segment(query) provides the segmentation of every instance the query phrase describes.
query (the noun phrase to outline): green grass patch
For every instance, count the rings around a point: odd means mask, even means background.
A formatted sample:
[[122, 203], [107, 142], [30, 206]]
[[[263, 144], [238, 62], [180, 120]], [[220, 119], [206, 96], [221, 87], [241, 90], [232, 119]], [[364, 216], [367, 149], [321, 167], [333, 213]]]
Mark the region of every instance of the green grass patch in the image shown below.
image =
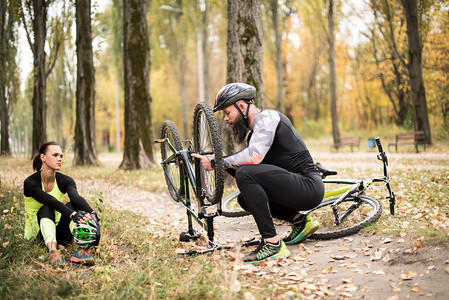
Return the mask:
[[[61, 252], [66, 262], [65, 268], [61, 269], [52, 268], [47, 261], [48, 251], [42, 246], [23, 239], [24, 212], [21, 187], [17, 186], [13, 188], [3, 188], [0, 197], [0, 228], [0, 282], [0, 299], [33, 298], [101, 298], [108, 299], [175, 298], [179, 299], [214, 298], [228, 299], [233, 298], [241, 298], [245, 291], [250, 291], [257, 299], [268, 293], [285, 293], [286, 289], [273, 286], [253, 276], [241, 274], [233, 269], [233, 262], [218, 255], [203, 255], [185, 258], [176, 253], [178, 235], [163, 231], [158, 225], [152, 225], [144, 218], [129, 211], [120, 211], [100, 203], [102, 214], [102, 239], [99, 247], [95, 253], [97, 265], [91, 267], [81, 266], [69, 263], [70, 257], [77, 247], [72, 244], [65, 248]], [[238, 292], [231, 287], [236, 280], [242, 285]], [[251, 290], [254, 285], [257, 289]]]

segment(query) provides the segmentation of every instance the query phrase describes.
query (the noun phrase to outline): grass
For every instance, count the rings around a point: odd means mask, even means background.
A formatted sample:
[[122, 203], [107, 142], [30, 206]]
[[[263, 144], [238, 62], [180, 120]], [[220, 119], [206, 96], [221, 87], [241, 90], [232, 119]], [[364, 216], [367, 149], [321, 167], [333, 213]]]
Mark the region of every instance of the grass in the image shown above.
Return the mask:
[[[96, 256], [97, 264], [93, 268], [69, 264], [63, 269], [52, 269], [46, 260], [48, 253], [43, 247], [23, 240], [24, 214], [22, 188], [23, 181], [31, 172], [31, 161], [26, 157], [1, 158], [0, 173], [0, 279], [0, 299], [29, 298], [86, 298], [115, 299], [132, 298], [169, 299], [216, 298], [223, 299], [244, 298], [247, 291], [257, 298], [280, 298], [288, 292], [288, 288], [271, 280], [262, 280], [254, 274], [246, 274], [235, 269], [235, 262], [219, 253], [186, 258], [177, 255], [179, 232], [170, 230], [170, 224], [153, 224], [143, 217], [132, 212], [119, 210], [104, 204], [101, 187], [85, 197], [102, 211], [102, 240]], [[393, 186], [397, 199], [396, 216], [389, 215], [387, 201], [383, 201], [385, 212], [379, 222], [365, 230], [375, 231], [390, 235], [399, 235], [405, 231], [412, 244], [419, 240], [420, 246], [437, 245], [449, 248], [449, 211], [447, 200], [449, 196], [449, 158], [444, 147], [438, 145], [422, 154], [416, 155], [411, 151], [402, 149], [401, 154], [389, 154]], [[118, 162], [105, 164], [100, 168], [87, 167], [73, 168], [69, 157], [62, 171], [73, 176], [78, 180], [97, 180], [117, 185], [136, 187], [156, 192], [167, 191], [160, 167], [141, 171], [129, 171], [117, 170]], [[312, 154], [315, 145], [323, 151], [316, 151], [316, 157], [329, 167], [337, 164], [340, 177], [366, 178], [381, 172], [381, 164], [373, 157], [367, 168], [351, 166], [359, 153], [325, 153], [324, 143], [312, 141]], [[75, 248], [73, 244], [62, 251], [65, 261], [69, 260]], [[383, 190], [374, 192], [375, 197], [385, 196]]]

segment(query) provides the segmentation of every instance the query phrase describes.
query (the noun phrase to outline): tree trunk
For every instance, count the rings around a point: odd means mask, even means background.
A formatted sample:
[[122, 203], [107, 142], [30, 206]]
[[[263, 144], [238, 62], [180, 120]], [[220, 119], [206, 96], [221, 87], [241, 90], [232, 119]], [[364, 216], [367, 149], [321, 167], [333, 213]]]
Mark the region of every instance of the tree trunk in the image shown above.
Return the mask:
[[44, 48], [46, 39], [46, 28], [47, 4], [45, 0], [34, 0], [33, 3], [34, 16], [33, 21], [34, 43], [31, 47], [33, 48], [33, 55], [34, 59], [33, 66], [34, 79], [32, 103], [33, 111], [32, 149], [32, 156], [38, 154], [40, 146], [47, 141], [46, 126], [46, 113], [47, 109], [46, 104], [46, 56]]
[[328, 24], [329, 28], [329, 54], [330, 76], [330, 91], [331, 111], [332, 127], [332, 131], [334, 143], [336, 143], [340, 135], [338, 124], [337, 101], [336, 85], [335, 62], [334, 36], [334, 31], [333, 8], [333, 0], [329, 0]]
[[281, 44], [282, 40], [279, 28], [279, 23], [278, 0], [272, 0], [271, 2], [272, 20], [274, 29], [276, 54], [275, 55], [275, 61], [277, 80], [277, 102], [276, 107], [278, 111], [284, 112], [283, 95], [283, 74], [282, 55], [282, 51]]
[[410, 79], [411, 94], [414, 111], [414, 126], [416, 131], [421, 130], [425, 132], [427, 144], [431, 144], [431, 134], [428, 116], [426, 97], [422, 69], [422, 48], [420, 38], [417, 3], [416, 0], [402, 0], [403, 6], [405, 11], [407, 27], [407, 34], [409, 46], [409, 60], [408, 67]]
[[[228, 9], [227, 50], [227, 72], [226, 83], [241, 82], [253, 85], [257, 90], [257, 95], [254, 103], [259, 107], [263, 109], [264, 105], [263, 65], [263, 61], [261, 13], [261, 5], [260, 0], [252, 0], [248, 1], [242, 0], [228, 0], [227, 11]], [[230, 127], [223, 125], [222, 132], [223, 147], [225, 153], [233, 153], [236, 149], [232, 140]]]
[[125, 102], [125, 135], [123, 160], [119, 168], [132, 169], [138, 169], [150, 167], [155, 165], [153, 154], [153, 142], [151, 122], [151, 97], [149, 89], [150, 55], [150, 50], [148, 30], [146, 16], [147, 8], [145, 0], [132, 0], [123, 2], [124, 68]]
[[7, 8], [7, 4], [5, 0], [0, 0], [0, 70], [2, 70], [0, 73], [0, 130], [1, 128], [0, 137], [1, 144], [0, 149], [0, 156], [6, 156], [11, 154], [11, 151], [9, 141], [9, 116], [7, 102], [6, 98], [7, 86], [7, 76], [6, 74], [7, 70], [6, 63], [9, 57], [9, 46], [9, 34], [11, 31], [9, 19], [10, 21], [12, 17], [10, 8], [8, 14], [6, 14]]
[[76, 107], [75, 139], [74, 148], [74, 157], [73, 166], [92, 165], [97, 165], [97, 157], [95, 145], [95, 71], [93, 61], [92, 39], [91, 16], [91, 0], [76, 0], [76, 28], [77, 74]]
[[253, 85], [257, 89], [256, 104], [259, 108], [264, 108], [263, 60], [261, 12], [261, 4], [260, 0], [228, 0], [228, 20], [227, 43], [227, 83], [236, 82], [242, 82]]
[[203, 71], [204, 85], [204, 97], [205, 97], [204, 101], [213, 103], [214, 99], [210, 99], [209, 90], [210, 90], [209, 75], [209, 49], [208, 45], [209, 45], [208, 41], [209, 35], [208, 29], [209, 19], [208, 21], [209, 16], [209, 12], [210, 6], [209, 1], [205, 0], [204, 3], [205, 5], [204, 10], [202, 13], [202, 43], [201, 48], [202, 46], [203, 62], [203, 68], [202, 73]]

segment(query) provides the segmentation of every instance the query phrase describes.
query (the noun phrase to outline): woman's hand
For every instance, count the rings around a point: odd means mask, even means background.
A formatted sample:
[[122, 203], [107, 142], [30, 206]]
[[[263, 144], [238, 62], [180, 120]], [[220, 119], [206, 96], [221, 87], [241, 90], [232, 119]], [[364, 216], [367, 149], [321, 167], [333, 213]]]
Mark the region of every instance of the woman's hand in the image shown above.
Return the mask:
[[86, 224], [86, 220], [87, 221], [93, 220], [92, 219], [90, 215], [90, 214], [84, 211], [74, 211], [70, 216], [70, 217], [75, 223], [79, 223]]
[[205, 170], [208, 171], [213, 170], [213, 168], [211, 162], [214, 158], [214, 155], [201, 155], [194, 153], [192, 153], [191, 156], [196, 158], [200, 159], [202, 165]]

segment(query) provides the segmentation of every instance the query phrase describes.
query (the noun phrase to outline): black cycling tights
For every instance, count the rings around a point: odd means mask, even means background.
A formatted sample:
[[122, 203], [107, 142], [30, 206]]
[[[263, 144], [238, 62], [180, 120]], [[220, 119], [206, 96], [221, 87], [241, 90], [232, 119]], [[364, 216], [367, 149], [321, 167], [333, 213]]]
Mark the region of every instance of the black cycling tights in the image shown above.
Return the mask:
[[275, 218], [291, 222], [299, 210], [305, 210], [313, 208], [320, 204], [324, 195], [324, 187], [321, 177], [317, 174], [306, 176], [297, 173], [293, 173], [277, 166], [265, 164], [257, 165], [245, 165], [238, 167], [235, 173], [235, 178], [241, 194], [239, 201], [243, 208], [251, 212], [255, 220], [262, 238], [267, 238], [274, 237], [276, 234], [272, 218]]
[[[56, 227], [56, 236], [57, 244], [66, 245], [70, 243], [73, 239], [73, 237], [69, 227], [70, 222], [70, 218], [61, 215], [60, 221]], [[55, 222], [55, 213], [54, 209], [50, 208], [49, 206], [43, 205], [39, 210], [37, 214], [37, 218], [40, 226], [40, 222], [42, 218], [47, 218]], [[38, 240], [43, 240], [41, 232], [39, 230]], [[69, 203], [65, 204], [73, 211], [73, 206]]]

